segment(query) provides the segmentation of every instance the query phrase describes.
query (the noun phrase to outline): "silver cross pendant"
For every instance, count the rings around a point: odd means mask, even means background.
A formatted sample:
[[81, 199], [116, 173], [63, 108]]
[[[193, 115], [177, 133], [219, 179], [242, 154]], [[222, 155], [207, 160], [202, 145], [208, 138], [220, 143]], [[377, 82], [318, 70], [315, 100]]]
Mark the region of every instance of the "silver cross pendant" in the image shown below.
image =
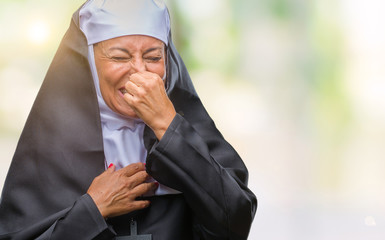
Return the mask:
[[128, 236], [119, 236], [114, 239], [118, 240], [152, 240], [152, 235], [150, 234], [141, 235], [137, 235], [137, 222], [132, 219], [130, 225], [131, 234]]

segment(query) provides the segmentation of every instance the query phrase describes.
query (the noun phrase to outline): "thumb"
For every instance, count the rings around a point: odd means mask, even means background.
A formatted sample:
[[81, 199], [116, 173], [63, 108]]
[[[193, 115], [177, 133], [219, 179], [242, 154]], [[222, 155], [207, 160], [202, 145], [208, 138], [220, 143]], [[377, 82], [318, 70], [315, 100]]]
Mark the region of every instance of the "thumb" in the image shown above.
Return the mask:
[[111, 163], [108, 168], [107, 171], [110, 172], [114, 172], [116, 168], [114, 164]]

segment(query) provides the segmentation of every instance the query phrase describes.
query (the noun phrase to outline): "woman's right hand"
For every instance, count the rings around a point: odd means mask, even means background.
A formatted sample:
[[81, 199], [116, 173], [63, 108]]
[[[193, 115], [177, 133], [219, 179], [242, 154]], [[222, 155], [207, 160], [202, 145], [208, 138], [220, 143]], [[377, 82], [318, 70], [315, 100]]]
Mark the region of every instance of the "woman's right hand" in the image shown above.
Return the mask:
[[146, 200], [136, 200], [136, 198], [143, 195], [148, 192], [157, 188], [158, 183], [147, 183], [145, 182], [149, 177], [145, 170], [145, 164], [141, 163], [134, 163], [116, 171], [114, 166], [109, 167], [106, 171], [94, 179], [87, 192], [91, 197], [93, 199], [101, 214], [104, 218], [117, 216], [148, 207], [150, 202]]

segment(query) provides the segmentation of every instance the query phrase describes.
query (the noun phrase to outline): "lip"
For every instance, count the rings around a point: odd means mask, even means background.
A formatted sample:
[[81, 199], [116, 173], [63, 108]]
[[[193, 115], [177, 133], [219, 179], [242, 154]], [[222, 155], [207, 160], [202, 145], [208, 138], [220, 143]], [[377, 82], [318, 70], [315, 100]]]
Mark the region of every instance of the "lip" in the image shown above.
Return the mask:
[[127, 90], [123, 87], [118, 90], [118, 91], [122, 98], [123, 96], [124, 98], [124, 94], [127, 93]]
[[118, 90], [124, 95], [126, 92], [127, 94], [127, 90], [123, 87]]

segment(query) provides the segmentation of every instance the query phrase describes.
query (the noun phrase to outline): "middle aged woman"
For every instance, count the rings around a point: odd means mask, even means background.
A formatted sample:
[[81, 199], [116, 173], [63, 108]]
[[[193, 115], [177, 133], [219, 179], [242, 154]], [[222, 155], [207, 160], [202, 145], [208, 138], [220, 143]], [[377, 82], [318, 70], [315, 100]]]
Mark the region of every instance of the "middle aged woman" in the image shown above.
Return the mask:
[[247, 187], [248, 172], [237, 153], [224, 139], [205, 110], [194, 89], [187, 71], [171, 40], [169, 15], [165, 4], [158, 0], [88, 0], [73, 16], [71, 24], [50, 67], [23, 131], [4, 186], [0, 208], [0, 239], [115, 239], [232, 239], [246, 239], [256, 210], [256, 200], [254, 195]]

